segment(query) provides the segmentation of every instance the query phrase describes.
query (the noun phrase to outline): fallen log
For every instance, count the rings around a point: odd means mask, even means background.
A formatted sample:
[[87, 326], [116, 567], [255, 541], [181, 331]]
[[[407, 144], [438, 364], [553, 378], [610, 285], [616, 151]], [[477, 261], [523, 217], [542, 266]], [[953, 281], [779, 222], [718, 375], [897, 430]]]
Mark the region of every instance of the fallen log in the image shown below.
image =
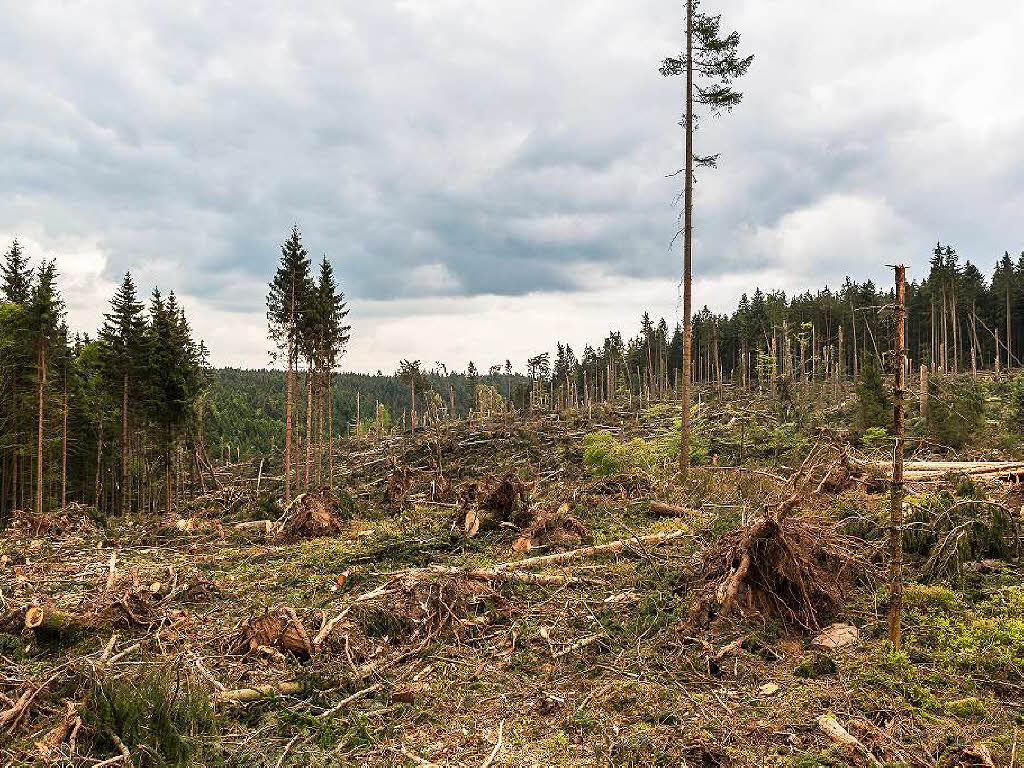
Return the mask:
[[659, 501], [651, 501], [649, 505], [649, 513], [655, 516], [668, 517], [682, 517], [687, 515], [691, 512], [687, 508]]
[[215, 704], [238, 703], [245, 703], [255, 701], [277, 695], [294, 695], [302, 692], [304, 686], [297, 681], [285, 681], [245, 688], [221, 691], [214, 695], [213, 700]]
[[846, 730], [835, 718], [828, 715], [821, 715], [817, 720], [818, 727], [837, 744], [850, 748], [861, 754], [871, 766], [881, 768], [882, 764], [878, 761], [866, 746]]
[[25, 610], [24, 623], [24, 629], [61, 635], [73, 632], [94, 629], [99, 625], [95, 616], [83, 616], [60, 610], [36, 605], [32, 605]]
[[599, 554], [613, 554], [618, 553], [632, 546], [655, 545], [661, 545], [689, 534], [689, 530], [680, 530], [624, 539], [607, 543], [550, 555], [538, 556], [517, 561], [512, 561], [500, 564], [491, 569], [495, 572], [526, 568], [535, 568], [588, 557]]

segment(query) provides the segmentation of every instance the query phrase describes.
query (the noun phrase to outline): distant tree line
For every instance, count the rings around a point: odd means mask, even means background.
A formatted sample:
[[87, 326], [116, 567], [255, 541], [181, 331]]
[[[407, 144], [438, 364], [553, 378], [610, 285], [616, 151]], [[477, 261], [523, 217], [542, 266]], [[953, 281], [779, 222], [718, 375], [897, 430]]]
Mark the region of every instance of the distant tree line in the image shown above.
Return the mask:
[[[692, 317], [692, 369], [694, 382], [731, 382], [740, 386], [762, 385], [782, 377], [799, 380], [857, 378], [869, 357], [880, 364], [891, 349], [893, 290], [846, 278], [838, 291], [828, 287], [791, 296], [781, 291], [744, 293], [733, 312], [719, 315], [704, 307]], [[1024, 353], [1024, 251], [1014, 260], [1007, 251], [997, 262], [988, 280], [970, 260], [962, 262], [954, 247], [937, 243], [926, 278], [907, 284], [907, 346], [912, 370], [922, 365], [934, 373], [1020, 368]], [[653, 398], [677, 390], [683, 359], [683, 333], [678, 323], [671, 332], [664, 318], [655, 324], [645, 312], [637, 335], [625, 339], [621, 331], [611, 331], [599, 345], [586, 345], [579, 357], [568, 344], [558, 343], [553, 364], [546, 352], [530, 359], [529, 372], [555, 408], [617, 398]]]
[[0, 525], [5, 523], [14, 509], [32, 510], [36, 514], [74, 502], [94, 505], [101, 513], [172, 509], [176, 497], [202, 489], [211, 470], [203, 446], [201, 421], [195, 417], [207, 386], [207, 354], [204, 345], [194, 339], [186, 317], [173, 291], [165, 295], [155, 287], [144, 307], [130, 274], [125, 274], [96, 337], [68, 333], [64, 304], [56, 284], [58, 275], [55, 260], [45, 260], [34, 270], [16, 239], [4, 255], [0, 275], [0, 402]]

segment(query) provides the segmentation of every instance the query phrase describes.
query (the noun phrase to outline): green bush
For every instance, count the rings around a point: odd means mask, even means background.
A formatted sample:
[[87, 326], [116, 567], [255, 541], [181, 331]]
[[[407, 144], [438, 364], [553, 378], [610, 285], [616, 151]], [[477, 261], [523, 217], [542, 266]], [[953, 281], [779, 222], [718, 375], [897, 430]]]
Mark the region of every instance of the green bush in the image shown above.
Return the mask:
[[832, 657], [826, 654], [818, 653], [808, 653], [794, 669], [794, 675], [801, 678], [812, 679], [836, 673], [838, 670], [838, 665]]
[[868, 449], [872, 449], [884, 444], [887, 440], [889, 436], [885, 427], [869, 427], [864, 433], [862, 440], [863, 446]]
[[982, 702], [977, 698], [972, 696], [951, 701], [946, 703], [943, 708], [946, 714], [962, 719], [977, 722], [986, 720], [989, 716], [988, 710]]
[[1009, 399], [1009, 420], [1013, 426], [1019, 429], [1024, 429], [1024, 374], [1020, 374], [1014, 378], [1010, 384]]
[[932, 612], [911, 617], [918, 623], [913, 631], [915, 645], [933, 654], [937, 662], [946, 666], [955, 667], [991, 680], [1005, 680], [1018, 684], [1024, 679], [1024, 587], [1016, 587], [1002, 590], [978, 605], [976, 609], [958, 613]]
[[929, 392], [927, 426], [928, 435], [941, 445], [956, 449], [963, 447], [978, 429], [983, 425], [985, 398], [983, 388], [973, 379], [965, 378], [931, 378], [928, 383]]
[[865, 359], [861, 368], [856, 388], [858, 402], [857, 419], [856, 427], [865, 431], [875, 428], [885, 430], [892, 422], [892, 403], [884, 384], [877, 358], [869, 355]]
[[[671, 429], [661, 433], [648, 440], [637, 437], [627, 441], [619, 441], [609, 430], [601, 430], [589, 433], [583, 438], [583, 457], [584, 465], [590, 474], [599, 477], [620, 473], [655, 472], [673, 465], [678, 458], [681, 443], [680, 420], [676, 418]], [[692, 463], [699, 464], [707, 461], [709, 446], [706, 421], [702, 410], [696, 408], [692, 411], [691, 422], [690, 456]]]

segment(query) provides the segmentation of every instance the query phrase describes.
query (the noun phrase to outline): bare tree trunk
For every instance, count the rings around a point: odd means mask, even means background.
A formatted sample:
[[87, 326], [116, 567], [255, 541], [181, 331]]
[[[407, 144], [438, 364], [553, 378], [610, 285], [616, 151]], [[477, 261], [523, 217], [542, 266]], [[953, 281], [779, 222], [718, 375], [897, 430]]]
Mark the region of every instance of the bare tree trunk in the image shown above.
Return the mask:
[[1012, 276], [1012, 272], [1006, 275], [1006, 330], [1007, 370], [1011, 369], [1012, 365], [1012, 358], [1011, 354], [1012, 346], [1012, 319], [1011, 300], [1010, 285]]
[[920, 366], [920, 409], [921, 415], [927, 423], [928, 409], [928, 385], [927, 368], [923, 362]]
[[165, 514], [169, 517], [172, 510], [172, 500], [173, 496], [172, 481], [172, 437], [171, 430], [167, 429], [167, 445], [165, 459]]
[[292, 341], [288, 340], [288, 358], [286, 378], [285, 409], [285, 422], [284, 479], [284, 499], [285, 505], [289, 504], [291, 499], [291, 465], [292, 443], [292, 414], [293, 370], [294, 358]]
[[334, 461], [333, 438], [333, 422], [334, 386], [333, 371], [327, 371], [327, 439], [328, 461], [328, 487], [333, 489], [334, 485]]
[[411, 430], [415, 433], [416, 423], [415, 396], [415, 377], [410, 377], [410, 418]]
[[64, 382], [62, 412], [62, 463], [61, 486], [61, 509], [67, 507], [67, 461], [68, 439], [68, 392], [67, 369], [65, 364], [64, 375]]
[[123, 377], [122, 406], [122, 441], [121, 464], [121, 509], [122, 515], [129, 510], [130, 491], [128, 479], [129, 440], [128, 427], [128, 399], [129, 377], [126, 372]]
[[853, 378], [855, 382], [859, 376], [857, 330], [856, 317], [855, 310], [851, 301], [851, 313], [853, 337]]
[[691, 430], [690, 407], [692, 328], [692, 217], [693, 191], [693, 88], [694, 84], [693, 65], [693, 36], [694, 14], [693, 0], [687, 0], [686, 48], [687, 54], [685, 125], [685, 154], [684, 219], [684, 241], [683, 310], [684, 316], [682, 362], [681, 421], [681, 433], [679, 467], [683, 480], [687, 478], [690, 466], [690, 434]]
[[894, 347], [894, 387], [893, 391], [895, 448], [892, 473], [889, 546], [890, 570], [889, 620], [889, 640], [895, 648], [900, 648], [901, 642], [903, 532], [903, 512], [904, 486], [903, 481], [904, 447], [904, 358], [906, 310], [905, 303], [905, 267], [898, 264], [895, 268], [896, 296], [896, 313]]
[[44, 419], [44, 393], [46, 382], [46, 344], [44, 339], [40, 345], [38, 388], [37, 435], [37, 465], [35, 511], [37, 519], [41, 519], [43, 503], [43, 441]]
[[94, 488], [94, 502], [98, 512], [100, 512], [102, 507], [101, 490], [101, 472], [104, 437], [104, 424], [101, 414], [98, 431], [96, 462], [96, 468]]
[[304, 481], [304, 490], [308, 491], [309, 487], [311, 464], [313, 410], [312, 401], [312, 382], [313, 376], [312, 363], [307, 360], [306, 383], [307, 394], [306, 403], [305, 458]]

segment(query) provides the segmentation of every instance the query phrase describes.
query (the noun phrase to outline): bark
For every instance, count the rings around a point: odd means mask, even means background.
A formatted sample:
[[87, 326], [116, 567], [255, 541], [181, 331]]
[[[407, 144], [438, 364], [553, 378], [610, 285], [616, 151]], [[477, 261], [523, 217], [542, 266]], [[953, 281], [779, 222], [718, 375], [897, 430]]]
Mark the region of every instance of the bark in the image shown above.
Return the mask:
[[308, 492], [310, 479], [312, 439], [312, 423], [313, 419], [312, 396], [312, 384], [313, 374], [311, 362], [307, 361], [306, 382], [307, 395], [306, 402], [305, 447], [304, 490]]
[[906, 309], [905, 304], [905, 267], [899, 264], [895, 267], [896, 311], [894, 335], [894, 381], [893, 388], [895, 448], [892, 475], [890, 515], [889, 556], [890, 586], [888, 624], [890, 641], [895, 648], [900, 648], [901, 641], [903, 533], [904, 465], [904, 358]]
[[89, 616], [33, 605], [27, 609], [24, 619], [24, 629], [59, 634], [64, 634], [80, 630], [93, 628], [97, 626], [96, 617]]
[[62, 428], [62, 463], [61, 486], [61, 509], [67, 507], [67, 475], [68, 421], [68, 394], [67, 371], [65, 366], [64, 379], [62, 416], [63, 421]]
[[43, 499], [43, 441], [44, 419], [44, 394], [46, 382], [46, 345], [44, 340], [40, 345], [39, 368], [37, 426], [37, 465], [35, 511], [37, 518], [41, 518]]
[[679, 468], [684, 481], [688, 476], [690, 465], [690, 407], [692, 320], [691, 313], [692, 295], [692, 220], [693, 186], [693, 35], [694, 12], [693, 0], [687, 0], [686, 46], [687, 52], [685, 131], [684, 239], [683, 311], [684, 316], [682, 362], [681, 419]]

